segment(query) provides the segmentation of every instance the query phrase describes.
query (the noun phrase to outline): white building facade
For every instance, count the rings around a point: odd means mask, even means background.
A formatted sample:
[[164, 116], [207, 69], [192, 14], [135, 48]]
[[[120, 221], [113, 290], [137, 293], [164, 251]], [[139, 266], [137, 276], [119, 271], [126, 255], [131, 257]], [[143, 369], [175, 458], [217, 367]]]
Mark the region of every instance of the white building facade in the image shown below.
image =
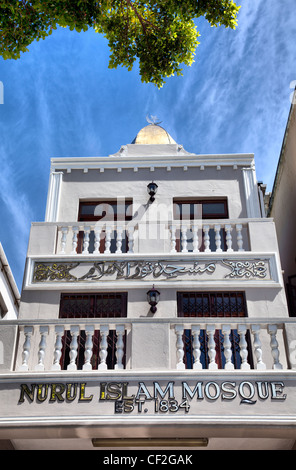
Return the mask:
[[105, 157], [52, 159], [45, 223], [32, 223], [23, 287], [19, 319], [6, 324], [16, 339], [4, 345], [10, 361], [1, 368], [0, 383], [1, 405], [0, 438], [11, 440], [15, 449], [81, 449], [166, 446], [214, 449], [292, 449], [296, 438], [296, 324], [288, 313], [273, 219], [265, 218], [263, 199], [256, 177], [253, 154], [217, 155], [198, 155], [187, 152], [160, 126], [151, 123], [140, 131], [132, 144], [125, 145], [116, 154]]

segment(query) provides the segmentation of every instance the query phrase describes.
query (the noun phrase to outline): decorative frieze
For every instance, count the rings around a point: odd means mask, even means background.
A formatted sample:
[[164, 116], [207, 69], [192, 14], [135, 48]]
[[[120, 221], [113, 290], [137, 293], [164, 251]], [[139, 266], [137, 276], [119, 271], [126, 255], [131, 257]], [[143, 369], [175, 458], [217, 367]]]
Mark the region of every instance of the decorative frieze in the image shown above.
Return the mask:
[[86, 261], [81, 261], [76, 263], [62, 262], [36, 262], [33, 271], [33, 283], [54, 282], [89, 282], [101, 280], [119, 281], [122, 280], [157, 280], [155, 279], [166, 280], [179, 278], [186, 280], [194, 279], [199, 280], [203, 280], [211, 278], [224, 280], [231, 279], [239, 279], [270, 280], [270, 275], [269, 260], [236, 260], [222, 259], [209, 262], [190, 261], [184, 260], [177, 261], [161, 260], [157, 261], [151, 260], [124, 260], [126, 261], [105, 260], [92, 262]]

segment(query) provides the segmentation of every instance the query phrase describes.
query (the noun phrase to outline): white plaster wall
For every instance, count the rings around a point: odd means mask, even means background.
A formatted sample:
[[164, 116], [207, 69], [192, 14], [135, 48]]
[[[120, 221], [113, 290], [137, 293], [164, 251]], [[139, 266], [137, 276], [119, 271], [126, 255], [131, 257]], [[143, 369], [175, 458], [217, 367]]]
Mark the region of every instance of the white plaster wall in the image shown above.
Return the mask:
[[199, 198], [228, 197], [229, 218], [246, 217], [246, 205], [244, 199], [242, 173], [240, 169], [234, 170], [230, 167], [222, 167], [220, 171], [213, 167], [203, 169], [195, 168], [185, 171], [181, 168], [172, 168], [169, 172], [162, 168], [157, 168], [152, 172], [148, 169], [140, 169], [136, 172], [131, 169], [124, 169], [119, 173], [115, 170], [105, 170], [103, 174], [96, 170], [90, 170], [86, 173], [80, 170], [73, 170], [69, 173], [64, 173], [61, 191], [61, 199], [58, 220], [62, 222], [66, 221], [73, 222], [77, 220], [79, 203], [80, 200], [99, 200], [120, 197], [133, 198], [134, 204], [134, 210], [138, 210], [139, 206], [148, 203], [147, 184], [153, 180], [158, 184], [158, 190], [155, 202], [151, 207], [154, 212], [157, 204], [161, 204], [161, 210], [166, 206], [168, 211], [172, 210], [173, 198]]

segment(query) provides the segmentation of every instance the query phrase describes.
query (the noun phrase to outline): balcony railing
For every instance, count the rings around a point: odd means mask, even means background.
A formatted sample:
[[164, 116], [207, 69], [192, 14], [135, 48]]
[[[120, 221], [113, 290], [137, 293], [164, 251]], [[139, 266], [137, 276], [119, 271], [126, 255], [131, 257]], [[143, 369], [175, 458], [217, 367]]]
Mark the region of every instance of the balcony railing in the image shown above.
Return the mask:
[[[167, 236], [168, 248], [168, 253], [175, 253], [179, 252], [186, 253], [190, 252], [194, 253], [203, 252], [208, 253], [237, 252], [250, 251], [248, 229], [249, 223], [248, 219], [224, 220], [209, 220], [187, 221], [158, 222], [160, 237]], [[57, 254], [77, 255], [81, 254], [85, 255], [133, 253], [135, 233], [139, 227], [132, 222], [108, 222], [104, 223], [98, 222], [92, 224], [88, 222], [75, 222], [64, 224], [58, 224], [58, 237]], [[141, 230], [141, 234], [149, 235], [149, 231]], [[137, 237], [141, 236], [138, 231]]]
[[[176, 319], [155, 319], [151, 321], [176, 339], [170, 342], [172, 348], [167, 352], [171, 370], [216, 370], [220, 369], [227, 370], [280, 370], [289, 368], [289, 349], [283, 333], [284, 323], [280, 320], [263, 319], [259, 320], [244, 318], [204, 318], [180, 318]], [[144, 339], [134, 337], [133, 325], [146, 322], [147, 330], [149, 326], [146, 319], [136, 319], [132, 320], [119, 318], [114, 319], [87, 319], [81, 320], [73, 319], [49, 321], [19, 321], [19, 348], [16, 359], [15, 371], [62, 371], [63, 367], [61, 360], [64, 350], [65, 344], [62, 339], [68, 330], [70, 339], [68, 365], [63, 370], [81, 371], [106, 370], [110, 367], [114, 369], [131, 369], [128, 356], [125, 367], [124, 355], [127, 349], [129, 356], [133, 355], [133, 345], [136, 341], [140, 342]], [[114, 360], [111, 366], [108, 362], [108, 336], [112, 331], [116, 338], [114, 349]], [[79, 337], [83, 331], [85, 339], [83, 353], [83, 360], [78, 367]], [[95, 343], [95, 331], [99, 331], [99, 348]], [[93, 359], [94, 349], [99, 358], [95, 367]], [[146, 362], [151, 351], [147, 350], [142, 352]], [[159, 366], [151, 362], [150, 366], [151, 370], [157, 370]], [[151, 350], [156, 347], [151, 337]], [[142, 361], [137, 360], [138, 364]]]
[[93, 255], [116, 253], [116, 254], [127, 253], [133, 253], [134, 241], [134, 235], [135, 227], [125, 222], [120, 223], [116, 222], [103, 223], [97, 222], [93, 224], [86, 222], [78, 222], [65, 225], [58, 225], [58, 241], [57, 254], [69, 254], [73, 255], [82, 254], [95, 254]]
[[169, 225], [171, 238], [170, 239], [171, 253], [181, 252], [184, 253], [191, 252], [195, 253], [202, 252], [209, 253], [214, 252], [218, 253], [235, 251], [240, 252], [249, 250], [248, 229], [248, 221], [239, 220], [207, 220], [199, 221], [173, 222]]

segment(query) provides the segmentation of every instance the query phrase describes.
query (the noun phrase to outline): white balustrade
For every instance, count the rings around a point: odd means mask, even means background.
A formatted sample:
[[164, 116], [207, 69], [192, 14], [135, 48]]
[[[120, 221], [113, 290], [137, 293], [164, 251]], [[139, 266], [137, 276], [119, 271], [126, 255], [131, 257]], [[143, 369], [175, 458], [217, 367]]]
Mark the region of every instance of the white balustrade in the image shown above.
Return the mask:
[[126, 241], [128, 245], [128, 253], [133, 253], [134, 249], [134, 238], [135, 226], [123, 223], [119, 224], [115, 223], [111, 223], [103, 224], [97, 223], [93, 225], [82, 223], [79, 225], [75, 224], [66, 226], [57, 226], [60, 233], [59, 240], [59, 246], [57, 250], [58, 254], [68, 254], [75, 255], [79, 254], [78, 249], [79, 248], [81, 254], [85, 255], [92, 254], [109, 254], [113, 253], [120, 254], [126, 252], [124, 241]]
[[245, 251], [243, 233], [243, 229], [248, 226], [248, 222], [240, 223], [236, 223], [236, 221], [220, 221], [217, 223], [216, 221], [200, 220], [199, 222], [195, 221], [183, 223], [177, 221], [169, 226], [170, 232], [170, 253], [176, 253], [178, 245], [176, 241], [180, 238], [180, 246], [179, 250], [183, 253], [191, 252], [196, 253], [203, 251], [206, 253], [216, 252], [214, 253], [221, 253], [224, 251], [230, 253], [236, 251], [240, 252]]
[[[254, 368], [258, 370], [267, 370], [266, 364], [263, 361], [262, 344], [260, 338], [260, 333], [265, 330], [270, 336], [270, 349], [269, 362], [273, 363], [271, 368], [280, 370], [284, 367], [279, 361], [279, 345], [276, 336], [278, 329], [277, 325], [267, 323], [263, 326], [259, 324], [246, 324], [238, 322], [236, 326], [232, 322], [227, 324], [213, 323], [204, 325], [200, 324], [193, 324], [189, 325], [180, 323], [174, 326], [176, 335], [176, 368], [179, 369], [185, 368], [184, 358], [185, 354], [185, 348], [188, 352], [192, 346], [192, 369], [199, 370], [206, 368], [209, 370], [218, 370], [218, 361], [225, 363], [222, 368], [229, 371], [236, 368], [233, 362], [234, 355], [237, 355], [236, 360], [238, 367], [242, 370], [250, 370], [251, 366], [248, 362], [248, 356], [256, 358]], [[183, 332], [190, 328], [192, 340], [191, 347], [188, 343], [188, 338], [185, 346]], [[248, 331], [252, 333], [254, 338], [253, 343], [248, 345], [246, 338]], [[236, 339], [231, 335], [234, 329], [236, 332]], [[203, 360], [200, 359], [203, 353]]]
[[[260, 322], [245, 318], [204, 319], [206, 323], [199, 317], [184, 321], [169, 319], [167, 321], [175, 331], [176, 340], [168, 354], [176, 356], [176, 369], [181, 370], [191, 368], [196, 371], [207, 369], [211, 371], [224, 369], [229, 372], [238, 369], [249, 372], [252, 367], [258, 370], [281, 370], [288, 367], [289, 362], [288, 349], [289, 345], [285, 343], [285, 334], [279, 340], [279, 332], [283, 327], [283, 323], [277, 323], [268, 319]], [[115, 319], [109, 322], [100, 320], [100, 324], [84, 320], [84, 323], [74, 319], [70, 322], [61, 320], [51, 321], [47, 324], [40, 322], [20, 325], [21, 332], [19, 350], [20, 358], [17, 362], [19, 371], [59, 371], [66, 370], [75, 372], [97, 370], [107, 370], [109, 362], [108, 348], [112, 341], [115, 358], [111, 367], [117, 370], [123, 370], [125, 366], [124, 362], [126, 329], [130, 328], [133, 335], [132, 323], [130, 319], [126, 325]], [[280, 353], [287, 356], [280, 363]], [[134, 337], [133, 342], [138, 340]], [[156, 366], [151, 364], [152, 369]]]

